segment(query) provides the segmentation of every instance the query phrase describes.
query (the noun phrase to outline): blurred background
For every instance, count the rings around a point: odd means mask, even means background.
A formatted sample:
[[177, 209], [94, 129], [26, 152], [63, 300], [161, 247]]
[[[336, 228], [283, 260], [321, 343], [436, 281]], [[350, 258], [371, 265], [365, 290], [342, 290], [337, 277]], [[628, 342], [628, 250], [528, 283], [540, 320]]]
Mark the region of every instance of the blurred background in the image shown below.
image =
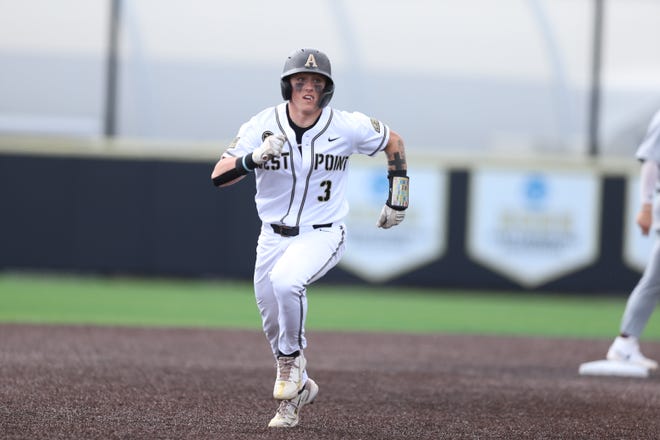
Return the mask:
[[[179, 0], [0, 0], [0, 195], [4, 202], [0, 248], [0, 270], [37, 269], [152, 275], [250, 277], [254, 248], [237, 237], [257, 237], [251, 184], [218, 194], [207, 179], [213, 165], [241, 124], [258, 111], [280, 102], [279, 77], [286, 56], [295, 49], [314, 46], [330, 55], [336, 87], [332, 107], [376, 116], [405, 137], [411, 166], [412, 206], [406, 225], [388, 237], [371, 231], [382, 199], [383, 161], [356, 162], [356, 178], [376, 189], [366, 202], [358, 192], [350, 196], [361, 204], [351, 219], [355, 246], [330, 281], [503, 288], [626, 292], [638, 278], [649, 250], [630, 221], [636, 207], [636, 149], [653, 114], [660, 106], [660, 3], [656, 0], [368, 0], [267, 1]], [[237, 255], [217, 249], [220, 244], [243, 250]]]
[[[595, 61], [599, 64], [600, 92], [600, 153], [630, 155], [654, 110], [660, 106], [660, 59], [658, 55], [660, 4], [654, 0], [448, 0], [374, 1], [318, 0], [301, 5], [297, 2], [190, 0], [59, 0], [1, 0], [0, 5], [0, 129], [5, 133], [36, 133], [99, 136], [106, 132], [107, 110], [114, 112], [113, 134], [121, 137], [214, 142], [233, 138], [238, 126], [257, 110], [281, 100], [277, 78], [287, 54], [300, 47], [322, 48], [331, 57], [337, 90], [333, 106], [372, 114], [405, 133], [409, 148], [416, 150], [454, 149], [478, 152], [557, 151], [579, 155], [588, 152]], [[116, 51], [116, 77], [109, 78], [109, 57]]]

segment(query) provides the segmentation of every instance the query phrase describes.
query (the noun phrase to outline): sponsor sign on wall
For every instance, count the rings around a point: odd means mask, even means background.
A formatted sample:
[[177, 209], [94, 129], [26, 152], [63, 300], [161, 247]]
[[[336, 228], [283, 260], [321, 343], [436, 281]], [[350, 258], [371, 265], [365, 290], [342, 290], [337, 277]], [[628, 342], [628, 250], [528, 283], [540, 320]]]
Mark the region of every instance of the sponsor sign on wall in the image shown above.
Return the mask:
[[625, 205], [623, 259], [626, 265], [637, 271], [642, 272], [646, 264], [650, 257], [653, 243], [657, 236], [652, 229], [649, 235], [643, 235], [639, 227], [636, 222], [636, 217], [641, 205], [640, 192], [640, 181], [639, 176], [631, 176], [626, 181], [626, 196]]
[[597, 176], [587, 171], [535, 171], [511, 169], [475, 169], [471, 175], [467, 238], [467, 253], [472, 259], [528, 288], [532, 288], [577, 270], [594, 262], [597, 257], [599, 230], [600, 182]]
[[340, 264], [342, 268], [357, 275], [370, 282], [383, 282], [415, 269], [441, 257], [446, 247], [447, 201], [449, 196], [446, 172], [433, 168], [426, 169], [418, 167], [411, 174], [410, 207], [406, 212], [405, 220], [401, 224], [388, 229], [377, 228], [376, 224], [380, 213], [388, 195], [388, 181], [382, 165], [369, 167], [353, 165], [349, 176], [347, 194], [350, 205], [350, 211], [346, 221], [348, 232], [347, 249]]

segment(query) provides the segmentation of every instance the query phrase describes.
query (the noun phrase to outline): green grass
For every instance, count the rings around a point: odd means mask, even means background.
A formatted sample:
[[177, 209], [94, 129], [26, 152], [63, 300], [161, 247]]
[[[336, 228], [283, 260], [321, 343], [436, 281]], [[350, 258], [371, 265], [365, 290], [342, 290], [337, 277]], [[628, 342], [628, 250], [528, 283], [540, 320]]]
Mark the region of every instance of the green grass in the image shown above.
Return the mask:
[[[308, 330], [408, 332], [431, 333], [435, 332], [480, 334], [610, 338], [617, 332], [626, 297], [565, 296], [534, 293], [513, 293], [391, 288], [333, 286], [318, 284], [308, 290], [309, 313], [307, 323]], [[255, 303], [251, 284], [244, 282], [199, 281], [156, 279], [139, 279], [104, 277], [74, 277], [0, 274], [0, 323], [80, 324], [132, 326], [198, 327], [260, 329], [260, 319]], [[642, 339], [660, 340], [660, 320], [652, 317]]]

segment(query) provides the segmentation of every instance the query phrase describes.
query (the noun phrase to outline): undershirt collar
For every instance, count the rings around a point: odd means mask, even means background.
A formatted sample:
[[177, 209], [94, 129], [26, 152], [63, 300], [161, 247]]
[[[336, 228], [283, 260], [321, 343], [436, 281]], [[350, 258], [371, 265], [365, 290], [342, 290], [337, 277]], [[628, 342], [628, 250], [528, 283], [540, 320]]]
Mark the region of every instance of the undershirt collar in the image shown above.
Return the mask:
[[289, 111], [289, 107], [287, 104], [286, 109], [286, 113], [289, 125], [294, 131], [296, 135], [296, 141], [299, 149], [303, 148], [302, 147], [302, 137], [305, 132], [309, 129], [315, 126], [322, 114], [322, 112], [314, 122], [308, 127], [300, 127], [294, 123], [290, 116]]

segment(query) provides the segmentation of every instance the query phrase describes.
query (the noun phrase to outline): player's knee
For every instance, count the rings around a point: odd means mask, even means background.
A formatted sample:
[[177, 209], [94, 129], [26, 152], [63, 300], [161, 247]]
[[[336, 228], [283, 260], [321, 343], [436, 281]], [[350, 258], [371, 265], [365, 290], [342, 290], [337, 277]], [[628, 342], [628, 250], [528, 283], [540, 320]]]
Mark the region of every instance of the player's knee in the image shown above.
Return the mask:
[[290, 271], [280, 270], [273, 270], [270, 275], [271, 283], [276, 296], [285, 295], [294, 292], [300, 292], [304, 287], [294, 274]]

